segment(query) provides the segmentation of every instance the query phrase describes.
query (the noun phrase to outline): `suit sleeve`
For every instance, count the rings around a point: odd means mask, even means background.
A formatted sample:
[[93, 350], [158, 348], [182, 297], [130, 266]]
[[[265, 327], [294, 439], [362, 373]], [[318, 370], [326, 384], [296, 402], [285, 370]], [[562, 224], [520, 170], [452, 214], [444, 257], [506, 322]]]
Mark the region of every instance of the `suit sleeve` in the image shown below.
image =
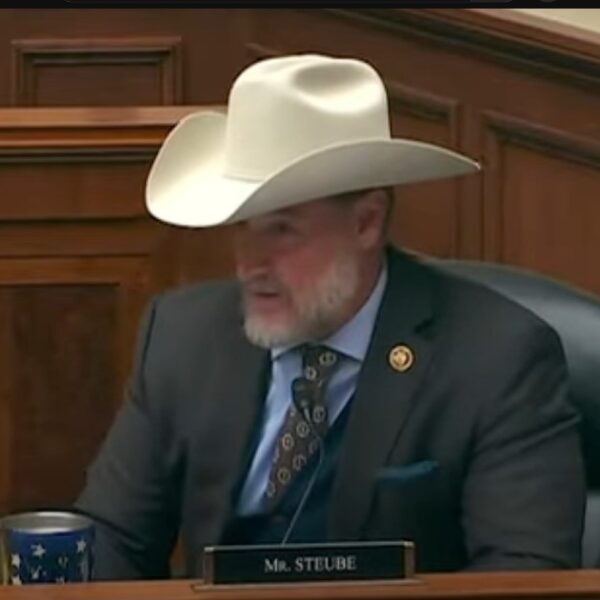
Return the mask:
[[153, 336], [157, 299], [147, 309], [140, 328], [133, 371], [124, 402], [95, 460], [88, 470], [86, 484], [76, 504], [76, 508], [92, 517], [96, 524], [96, 537], [93, 578], [99, 580], [159, 578], [169, 577], [169, 559], [177, 534], [178, 520], [178, 505], [177, 458], [172, 435], [169, 431], [169, 416], [165, 410], [165, 401], [151, 400], [146, 391], [146, 358], [156, 344]]
[[566, 568], [578, 567], [580, 563], [580, 550], [585, 500], [585, 479], [578, 430], [578, 417], [569, 404], [566, 366], [560, 342], [554, 330], [539, 324], [514, 350], [513, 357], [504, 358], [508, 366], [497, 364], [497, 373], [510, 373], [500, 392], [486, 406], [481, 415], [463, 493], [463, 520], [470, 570], [496, 570]]

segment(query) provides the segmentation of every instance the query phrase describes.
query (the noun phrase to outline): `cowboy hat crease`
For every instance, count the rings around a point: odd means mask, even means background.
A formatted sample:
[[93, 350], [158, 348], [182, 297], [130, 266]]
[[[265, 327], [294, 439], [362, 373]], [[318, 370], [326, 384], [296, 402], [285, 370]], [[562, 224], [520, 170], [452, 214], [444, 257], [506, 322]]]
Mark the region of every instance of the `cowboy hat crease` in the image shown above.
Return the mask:
[[233, 223], [315, 199], [374, 187], [397, 185], [464, 175], [478, 170], [478, 164], [466, 157], [442, 147], [414, 140], [391, 137], [386, 91], [381, 78], [371, 66], [360, 60], [304, 54], [260, 61], [250, 66], [238, 76], [230, 91], [227, 114], [204, 111], [183, 118], [166, 138], [153, 164], [146, 186], [146, 202], [149, 212], [157, 219], [177, 226], [208, 227]]

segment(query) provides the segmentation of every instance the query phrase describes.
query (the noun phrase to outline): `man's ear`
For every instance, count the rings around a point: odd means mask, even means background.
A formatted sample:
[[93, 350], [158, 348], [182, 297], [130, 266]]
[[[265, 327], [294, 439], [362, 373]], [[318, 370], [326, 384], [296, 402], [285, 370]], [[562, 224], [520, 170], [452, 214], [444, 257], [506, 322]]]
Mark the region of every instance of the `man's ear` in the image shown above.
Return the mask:
[[360, 198], [356, 200], [354, 207], [356, 234], [360, 244], [365, 250], [371, 250], [382, 244], [384, 239], [389, 209], [390, 196], [386, 190], [382, 188], [377, 188], [365, 192]]

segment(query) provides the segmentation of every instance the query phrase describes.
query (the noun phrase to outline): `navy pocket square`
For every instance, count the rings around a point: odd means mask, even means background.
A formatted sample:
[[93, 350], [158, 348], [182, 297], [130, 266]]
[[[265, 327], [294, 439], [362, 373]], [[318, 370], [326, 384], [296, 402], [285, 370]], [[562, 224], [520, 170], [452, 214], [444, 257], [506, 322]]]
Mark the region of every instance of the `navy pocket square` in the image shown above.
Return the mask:
[[433, 474], [439, 467], [439, 462], [431, 460], [426, 460], [404, 466], [396, 467], [384, 467], [377, 472], [376, 481], [379, 483], [398, 485], [411, 482]]

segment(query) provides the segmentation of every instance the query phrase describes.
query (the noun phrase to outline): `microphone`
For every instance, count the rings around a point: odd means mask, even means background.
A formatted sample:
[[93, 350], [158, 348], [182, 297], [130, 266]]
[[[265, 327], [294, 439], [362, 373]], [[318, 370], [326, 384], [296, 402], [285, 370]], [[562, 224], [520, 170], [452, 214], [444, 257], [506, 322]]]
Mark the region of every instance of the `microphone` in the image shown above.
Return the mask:
[[324, 443], [322, 438], [313, 423], [310, 408], [310, 403], [306, 396], [305, 390], [309, 382], [302, 378], [296, 378], [292, 383], [293, 390], [292, 397], [294, 405], [298, 411], [302, 414], [311, 431], [318, 442], [318, 462], [312, 473], [298, 505], [295, 510], [288, 526], [280, 543], [281, 546], [286, 545], [295, 528], [297, 522], [302, 513], [324, 463]]

